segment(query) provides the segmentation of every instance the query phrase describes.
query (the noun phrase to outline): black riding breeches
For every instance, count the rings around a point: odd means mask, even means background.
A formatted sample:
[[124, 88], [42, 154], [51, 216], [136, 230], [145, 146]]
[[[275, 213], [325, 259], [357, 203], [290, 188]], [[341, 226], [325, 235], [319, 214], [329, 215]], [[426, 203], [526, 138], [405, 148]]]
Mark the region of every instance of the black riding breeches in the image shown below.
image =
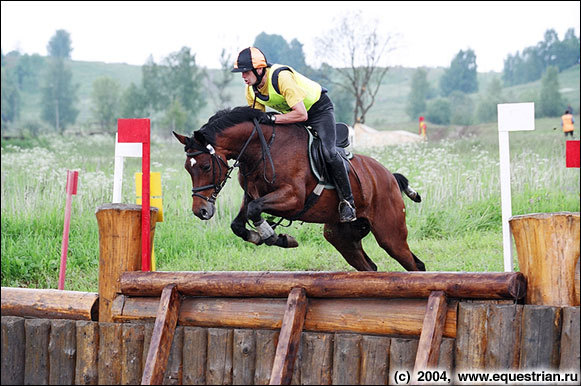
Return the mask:
[[333, 103], [327, 95], [326, 93], [322, 93], [320, 98], [311, 108], [308, 113], [309, 117], [305, 124], [315, 129], [322, 142], [323, 154], [326, 162], [334, 166], [338, 156], [339, 156], [336, 149], [336, 134], [334, 110]]

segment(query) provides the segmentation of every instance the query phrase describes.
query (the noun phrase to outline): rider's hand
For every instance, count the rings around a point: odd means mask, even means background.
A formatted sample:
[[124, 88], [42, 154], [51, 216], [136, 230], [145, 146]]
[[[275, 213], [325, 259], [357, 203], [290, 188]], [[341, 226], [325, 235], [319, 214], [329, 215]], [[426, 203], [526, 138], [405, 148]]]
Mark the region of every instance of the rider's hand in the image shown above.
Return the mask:
[[274, 127], [275, 121], [275, 115], [278, 113], [272, 112], [266, 112], [259, 117], [258, 120], [259, 123], [273, 125]]

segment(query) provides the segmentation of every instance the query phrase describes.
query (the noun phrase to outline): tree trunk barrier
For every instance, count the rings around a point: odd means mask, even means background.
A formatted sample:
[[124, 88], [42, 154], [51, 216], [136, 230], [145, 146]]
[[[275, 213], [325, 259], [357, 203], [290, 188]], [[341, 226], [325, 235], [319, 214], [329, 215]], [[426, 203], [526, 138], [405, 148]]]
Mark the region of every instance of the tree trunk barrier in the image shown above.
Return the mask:
[[527, 286], [526, 304], [560, 306], [580, 306], [579, 285], [580, 230], [580, 213], [560, 212], [558, 213], [538, 213], [510, 217], [509, 221], [517, 252], [520, 271], [527, 277]]
[[[177, 384], [181, 383], [216, 384], [393, 384], [397, 372], [434, 368], [447, 370], [450, 379], [457, 370], [492, 370], [496, 371], [538, 368], [579, 372], [579, 307], [568, 307], [520, 304], [527, 295], [527, 278], [523, 273], [381, 272], [141, 272], [140, 206], [108, 203], [97, 209], [100, 243], [99, 294], [82, 294], [83, 303], [62, 290], [50, 297], [52, 290], [35, 290], [20, 297], [9, 289], [2, 288], [2, 384], [42, 383], [109, 384]], [[157, 211], [152, 207], [152, 238]], [[86, 319], [63, 323], [58, 319]], [[67, 371], [55, 371], [55, 366]]]

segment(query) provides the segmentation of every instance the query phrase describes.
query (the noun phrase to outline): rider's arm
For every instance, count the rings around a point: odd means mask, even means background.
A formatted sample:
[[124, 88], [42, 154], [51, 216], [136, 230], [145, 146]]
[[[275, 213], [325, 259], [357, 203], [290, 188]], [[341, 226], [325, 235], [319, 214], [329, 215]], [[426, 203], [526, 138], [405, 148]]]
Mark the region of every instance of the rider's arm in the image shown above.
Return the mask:
[[295, 123], [300, 122], [305, 122], [308, 118], [308, 114], [305, 106], [302, 100], [293, 106], [292, 107], [292, 111], [284, 114], [277, 114], [275, 122], [279, 124]]

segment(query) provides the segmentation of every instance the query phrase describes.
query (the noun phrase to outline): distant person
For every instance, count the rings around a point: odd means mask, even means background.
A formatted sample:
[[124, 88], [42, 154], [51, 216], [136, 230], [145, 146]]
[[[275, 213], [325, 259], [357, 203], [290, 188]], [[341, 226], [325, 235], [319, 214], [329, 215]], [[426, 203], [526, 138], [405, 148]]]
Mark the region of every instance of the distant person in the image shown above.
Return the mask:
[[573, 138], [574, 130], [574, 118], [569, 109], [568, 108], [563, 116], [562, 114], [561, 120], [561, 124], [563, 132], [564, 132], [565, 138], [569, 135]]
[[427, 126], [424, 120], [424, 118], [425, 117], [421, 116], [419, 118], [419, 134], [422, 138], [426, 138], [426, 132]]
[[325, 161], [336, 185], [340, 201], [339, 210], [339, 222], [350, 222], [356, 220], [355, 205], [347, 170], [336, 148], [336, 133], [333, 103], [327, 95], [327, 90], [314, 81], [302, 75], [291, 67], [279, 64], [270, 64], [266, 59], [264, 54], [257, 48], [249, 47], [240, 52], [231, 72], [240, 72], [246, 85], [246, 97], [248, 105], [254, 108], [265, 112], [267, 106], [282, 113], [278, 114], [266, 113], [260, 123], [276, 124], [303, 123], [312, 127], [316, 130], [322, 142]]

